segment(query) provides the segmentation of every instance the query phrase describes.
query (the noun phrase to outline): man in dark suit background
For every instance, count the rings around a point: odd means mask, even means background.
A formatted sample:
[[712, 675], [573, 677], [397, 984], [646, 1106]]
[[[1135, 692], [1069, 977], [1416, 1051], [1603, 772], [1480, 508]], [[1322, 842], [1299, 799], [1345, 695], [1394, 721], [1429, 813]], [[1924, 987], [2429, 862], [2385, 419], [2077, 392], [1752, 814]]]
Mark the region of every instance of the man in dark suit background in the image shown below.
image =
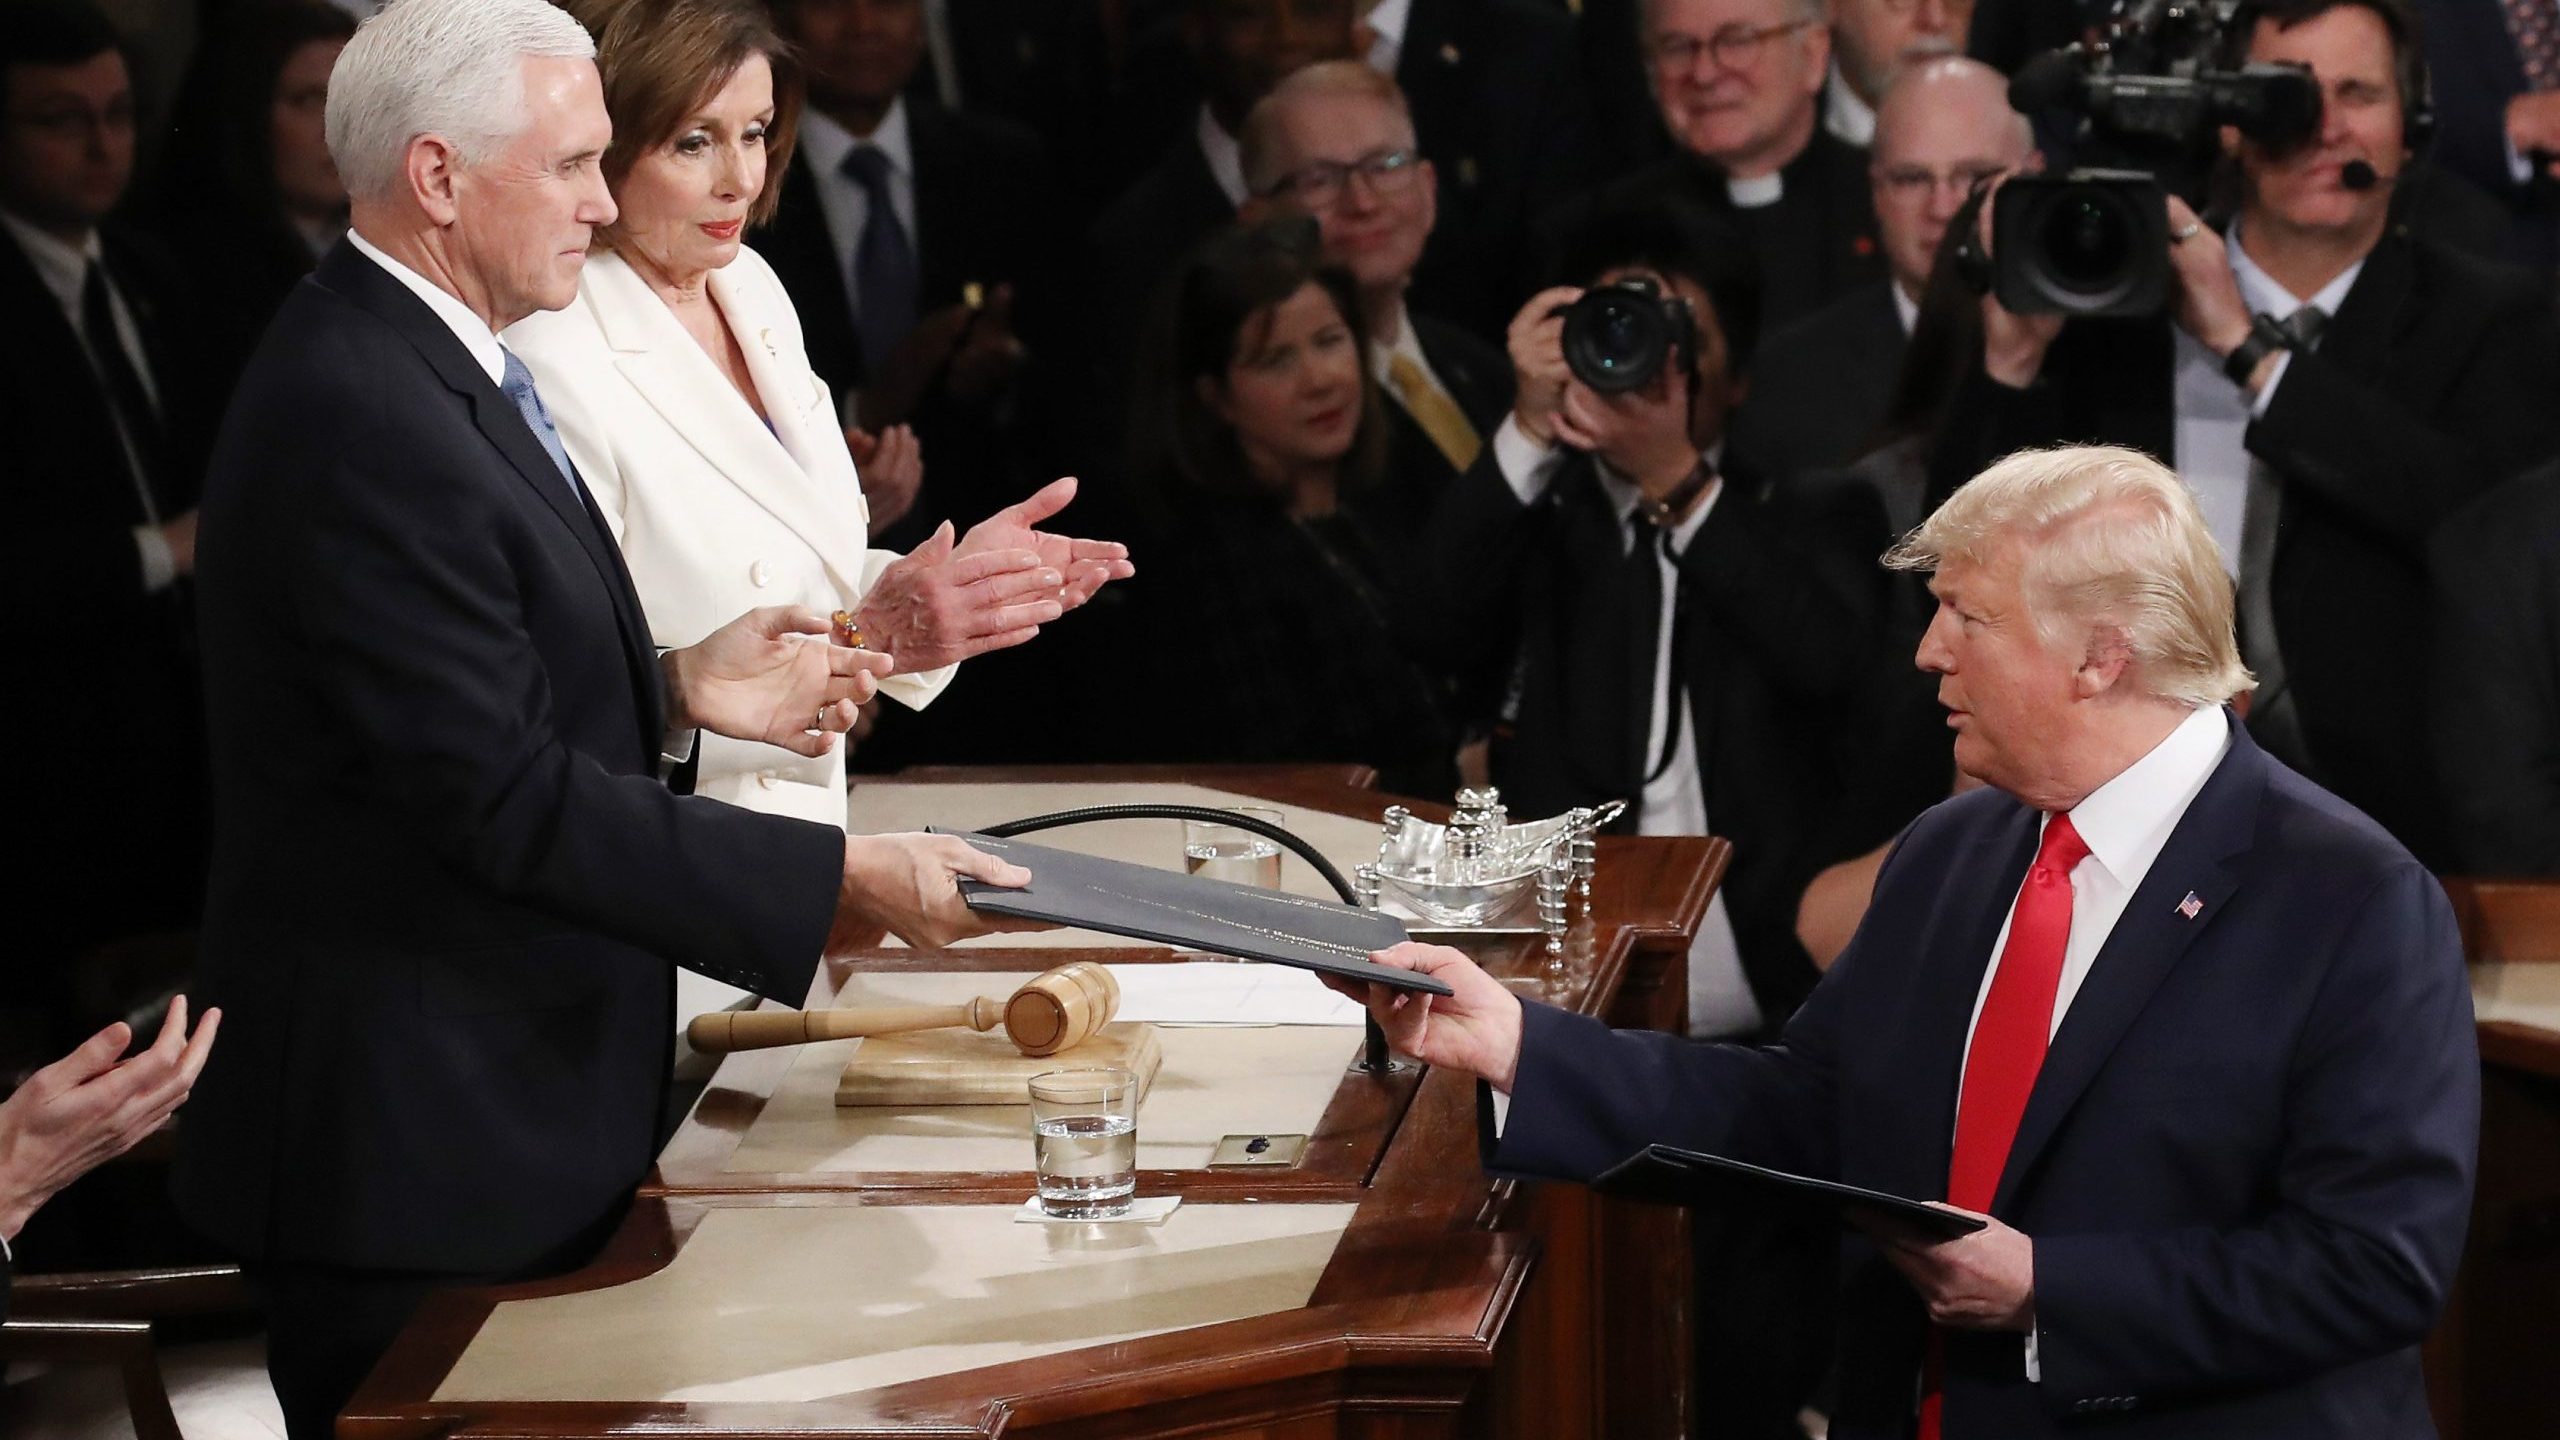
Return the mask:
[[352, 198], [352, 233], [290, 298], [240, 384], [207, 483], [201, 594], [218, 822], [198, 990], [229, 1022], [181, 1139], [177, 1196], [190, 1221], [257, 1267], [269, 1309], [269, 1367], [294, 1440], [324, 1440], [334, 1416], [425, 1295], [443, 1284], [554, 1272], [583, 1262], [613, 1225], [655, 1152], [674, 1018], [673, 963], [797, 1004], [825, 947], [886, 928], [922, 944], [974, 931], [954, 877], [1028, 878], [944, 836], [866, 837], [670, 793], [659, 777], [701, 730], [821, 754], [871, 692], [883, 657], [800, 638], [828, 632], [823, 615], [755, 610], [692, 647], [656, 654], [627, 573], [530, 380], [495, 333], [526, 313], [571, 302], [591, 233], [616, 213], [598, 166], [610, 129], [586, 31], [542, 0], [403, 0], [360, 30], [331, 77], [328, 137]]
[[2308, 63], [2326, 98], [2317, 141], [2280, 156], [2244, 140], [2235, 153], [2246, 195], [2227, 239], [2178, 206], [2170, 254], [2177, 289], [2170, 318], [2094, 321], [2014, 316], [1985, 300], [1986, 361], [1953, 399], [1932, 469], [1944, 487], [2021, 445], [2106, 440], [2173, 457], [2199, 499], [2239, 583], [2242, 647], [2261, 683], [2247, 720], [2257, 741], [2368, 812], [2431, 864], [2445, 859], [2449, 837], [2427, 756], [2424, 689], [2408, 682], [2404, 657], [2424, 653], [2430, 615], [2423, 546], [2438, 521], [2503, 478], [2560, 453], [2560, 416], [2538, 390], [2560, 367], [2560, 337], [2547, 294], [2529, 275], [2469, 258], [2405, 230], [2392, 220], [2389, 185], [2354, 190], [2340, 178], [2351, 159], [2393, 176], [2409, 161], [2404, 125], [2416, 35], [2397, 0], [2268, 0], [2243, 11], [2248, 60]]
[[1828, 1432], [1841, 1440], [2019, 1440], [2084, 1433], [2199, 1440], [2432, 1435], [2418, 1353], [2450, 1286], [2469, 1218], [2480, 1073], [2459, 934], [2436, 879], [2378, 827], [2260, 751], [2219, 702], [2250, 684], [2233, 641], [2231, 587], [2190, 491], [2147, 456], [2103, 448], [2013, 456], [1960, 490], [1894, 558], [1931, 571], [1940, 606], [1917, 660], [1939, 677], [1961, 768], [1990, 782], [1915, 821], [1885, 864], [1858, 934], [1773, 1048], [1698, 1044], [1529, 1006], [1454, 951], [1408, 944], [1382, 956], [1451, 983], [1451, 999], [1367, 996], [1398, 1050], [1485, 1078], [1510, 1107], [1486, 1112], [1490, 1169], [1588, 1180], [1656, 1141], [1931, 1201], [1988, 1217], [1979, 1231], [1942, 1241], [1869, 1213], [1842, 1298], [1840, 1393]]
[[[30, 1012], [49, 1050], [90, 1031], [101, 1018], [64, 1016], [78, 957], [116, 936], [192, 929], [200, 902], [205, 839], [203, 736], [190, 607], [198, 493], [214, 416], [187, 296], [157, 254], [107, 220], [133, 179], [136, 100], [115, 30], [84, 0], [35, 0], [0, 22], [0, 336], [0, 431], [8, 436], [9, 522], [0, 541], [7, 596], [18, 615], [77, 615], [77, 624], [31, 627], [29, 665], [81, 705], [84, 757], [30, 752], [16, 779], [18, 814], [54, 863], [12, 867], [8, 908], [18, 928], [3, 1007]], [[107, 634], [140, 646], [100, 645]]]
[[1439, 223], [1412, 282], [1416, 307], [1487, 337], [1499, 334], [1511, 314], [1520, 284], [1534, 270], [1533, 222], [1590, 184], [1598, 155], [1583, 78], [1577, 66], [1562, 62], [1576, 44], [1576, 20], [1546, 0], [1377, 0], [1366, 9], [1369, 66], [1393, 80], [1406, 99], [1422, 152], [1434, 161]]
[[2550, 276], [2560, 262], [2560, 163], [2560, 4], [2541, 0], [2417, 0], [2437, 117], [2432, 159], [2498, 200], [2509, 218], [2509, 256]]
[[2455, 859], [2466, 874], [2560, 876], [2560, 465], [2543, 466], [2498, 488], [2440, 526], [2430, 547], [2436, 618], [2429, 690], [2435, 755], [2453, 825]]
[[1948, 56], [1907, 69], [1888, 91], [1875, 121], [1870, 185], [1890, 274], [1771, 334], [1761, 350], [1750, 395], [1735, 418], [1734, 449], [1774, 485], [1794, 476], [1848, 465], [1874, 445], [1903, 363], [1905, 347], [1947, 226], [1976, 182], [2027, 166], [2034, 152], [2027, 123], [2007, 106], [2005, 78], [1977, 62]]
[[800, 50], [810, 100], [774, 221], [754, 239], [799, 310], [811, 365], [834, 389], [845, 423], [875, 435], [890, 425], [910, 424], [923, 444], [924, 479], [911, 506], [880, 527], [875, 543], [909, 549], [946, 519], [961, 524], [1024, 497], [1019, 377], [1030, 352], [1021, 336], [1052, 278], [1042, 231], [1021, 217], [1049, 213], [1053, 188], [1041, 139], [1012, 122], [905, 98], [925, 54], [922, 0], [782, 0], [774, 6], [782, 32]]
[[1647, 77], [1675, 152], [1547, 218], [1549, 239], [1557, 243], [1582, 214], [1633, 195], [1673, 192], [1724, 215], [1747, 237], [1760, 271], [1764, 320], [1780, 326], [1885, 275], [1870, 195], [1865, 152], [1828, 133], [1819, 122], [1831, 46], [1822, 0], [1644, 0], [1639, 10]]
[[1498, 351], [1460, 326], [1407, 303], [1430, 238], [1438, 231], [1438, 165], [1419, 146], [1414, 120], [1394, 83], [1359, 61], [1334, 61], [1304, 68], [1283, 81], [1250, 112], [1241, 155], [1253, 200], [1247, 216], [1284, 212], [1308, 215], [1318, 224], [1326, 259], [1350, 271], [1357, 286], [1369, 345], [1368, 366], [1388, 403], [1391, 428], [1385, 484], [1357, 500], [1382, 537], [1418, 542], [1441, 496], [1473, 463], [1511, 403], [1510, 367]]

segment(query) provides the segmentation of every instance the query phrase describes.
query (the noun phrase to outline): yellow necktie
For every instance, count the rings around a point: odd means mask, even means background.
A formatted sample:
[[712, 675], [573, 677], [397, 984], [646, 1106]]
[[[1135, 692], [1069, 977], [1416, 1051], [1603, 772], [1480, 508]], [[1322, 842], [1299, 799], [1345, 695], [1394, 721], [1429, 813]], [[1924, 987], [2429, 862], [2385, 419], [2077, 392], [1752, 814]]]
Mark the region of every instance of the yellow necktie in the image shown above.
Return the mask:
[[1430, 380], [1419, 365], [1403, 353], [1390, 355], [1389, 386], [1395, 397], [1419, 425], [1454, 469], [1463, 474], [1473, 466], [1483, 447], [1480, 435], [1456, 402]]

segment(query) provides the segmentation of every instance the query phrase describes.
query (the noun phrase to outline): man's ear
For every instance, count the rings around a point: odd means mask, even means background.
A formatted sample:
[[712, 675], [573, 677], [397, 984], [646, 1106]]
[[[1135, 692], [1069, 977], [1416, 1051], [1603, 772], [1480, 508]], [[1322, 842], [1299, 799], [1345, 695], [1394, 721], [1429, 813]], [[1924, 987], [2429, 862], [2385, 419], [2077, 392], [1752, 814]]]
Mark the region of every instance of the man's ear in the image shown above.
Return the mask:
[[2094, 699], [2118, 687], [2132, 666], [2133, 650], [2129, 633], [2121, 625], [2100, 625], [2093, 630], [2083, 662], [2073, 676], [2074, 697], [2085, 700]]
[[439, 229], [454, 224], [458, 216], [456, 189], [460, 164], [459, 150], [441, 136], [430, 133], [413, 138], [404, 155], [404, 174], [415, 201]]

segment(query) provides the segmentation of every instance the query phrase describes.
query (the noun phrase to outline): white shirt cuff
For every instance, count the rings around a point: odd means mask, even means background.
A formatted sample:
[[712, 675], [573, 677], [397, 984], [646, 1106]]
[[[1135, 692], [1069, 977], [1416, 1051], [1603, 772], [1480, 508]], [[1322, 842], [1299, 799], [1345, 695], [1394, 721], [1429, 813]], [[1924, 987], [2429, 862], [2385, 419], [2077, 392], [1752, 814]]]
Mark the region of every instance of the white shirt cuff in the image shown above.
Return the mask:
[[668, 730], [663, 737], [660, 758], [663, 768], [670, 769], [691, 761], [698, 742], [699, 730], [692, 728]]
[[2024, 1337], [2024, 1370], [2026, 1380], [2030, 1383], [2041, 1383], [2041, 1373], [2038, 1341], [2039, 1331], [2031, 1327]]
[[2507, 168], [2511, 178], [2518, 185], [2530, 184], [2534, 177], [2534, 167], [2529, 157], [2518, 150], [2511, 137], [2503, 137], [2502, 142]]
[[142, 583], [145, 593], [157, 593], [171, 586], [177, 577], [177, 568], [174, 553], [166, 537], [155, 525], [134, 526], [132, 533], [139, 553]]
[[1545, 445], [1528, 436], [1520, 426], [1515, 414], [1506, 417], [1494, 436], [1493, 449], [1497, 465], [1509, 486], [1524, 505], [1533, 504], [1542, 496], [1563, 456], [1561, 447]]
[[2294, 353], [2288, 349], [2276, 351], [2272, 368], [2265, 382], [2250, 400], [2250, 413], [2252, 420], [2262, 419], [2270, 407], [2279, 385], [2289, 366]]
[[1505, 1092], [1488, 1089], [1493, 1135], [1499, 1141], [1506, 1125], [1512, 1097]]

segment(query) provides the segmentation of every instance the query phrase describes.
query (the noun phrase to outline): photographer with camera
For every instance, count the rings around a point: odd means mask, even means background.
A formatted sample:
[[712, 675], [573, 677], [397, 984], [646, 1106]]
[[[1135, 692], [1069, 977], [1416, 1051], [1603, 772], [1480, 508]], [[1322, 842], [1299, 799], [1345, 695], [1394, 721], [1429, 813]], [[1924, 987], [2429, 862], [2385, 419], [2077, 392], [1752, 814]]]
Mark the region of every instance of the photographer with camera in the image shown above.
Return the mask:
[[[1539, 292], [1515, 316], [1507, 339], [1518, 388], [1512, 411], [1434, 517], [1428, 590], [1441, 605], [1433, 648], [1507, 671], [1493, 731], [1492, 776], [1516, 813], [1542, 814], [1624, 798], [1636, 833], [1722, 835], [1735, 850], [1688, 957], [1687, 1029], [1700, 1037], [1766, 1034], [1792, 1014], [1818, 976], [1792, 933], [1798, 895], [1821, 866], [1879, 842], [1902, 816], [1831, 845], [1832, 827], [1862, 798], [1845, 794], [1836, 757], [1853, 710], [1841, 698], [1872, 669], [1881, 631], [1886, 579], [1875, 559], [1888, 538], [1875, 494], [1852, 480], [1764, 492], [1751, 476], [1725, 467], [1725, 427], [1745, 391], [1761, 316], [1748, 244], [1719, 218], [1682, 199], [1653, 196], [1602, 209], [1569, 243], [1562, 272], [1577, 283]], [[1822, 1279], [1837, 1239], [1738, 1219], [1699, 1230], [1699, 1343], [1699, 1407], [1735, 1435], [1785, 1435], [1819, 1375], [1829, 1332]]]
[[[2235, 568], [2244, 652], [2259, 681], [2249, 723], [2259, 743], [2378, 818], [2423, 859], [2442, 861], [2447, 837], [2425, 759], [2423, 693], [2408, 682], [2410, 657], [2423, 653], [2429, 621], [2424, 546], [2437, 521], [2505, 476], [2560, 451], [2560, 415], [2536, 393], [2560, 372], [2560, 328], [2531, 276], [2457, 254], [2392, 223], [2390, 196], [2423, 124], [2424, 75], [2413, 22], [2401, 0], [2242, 0], [2225, 23], [2224, 42], [2237, 60], [2306, 66], [2321, 99], [2316, 126], [2289, 144], [2221, 129], [2219, 148], [2240, 189], [2237, 217], [2219, 234], [2175, 195], [2166, 201], [2165, 287], [2141, 274], [2143, 231], [2118, 244], [2087, 223], [2126, 193], [2115, 181], [1996, 197], [1995, 294], [1984, 299], [1985, 357], [1954, 400], [1931, 469], [1940, 494], [2006, 452], [2040, 443], [2115, 442], [2167, 457], [2197, 491], [2208, 523]], [[2164, 287], [2167, 315], [2125, 316], [2122, 295]], [[2029, 308], [2095, 310], [2098, 316], [2016, 312], [2023, 295], [2059, 302]], [[2018, 199], [2064, 219], [2041, 225]]]

